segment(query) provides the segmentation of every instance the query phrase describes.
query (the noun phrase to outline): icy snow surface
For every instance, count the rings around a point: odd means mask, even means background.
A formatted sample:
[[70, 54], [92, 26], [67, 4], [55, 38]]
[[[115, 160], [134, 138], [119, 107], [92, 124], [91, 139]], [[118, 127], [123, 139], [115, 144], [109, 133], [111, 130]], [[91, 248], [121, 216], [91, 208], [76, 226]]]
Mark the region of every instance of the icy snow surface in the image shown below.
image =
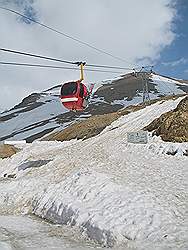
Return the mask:
[[94, 247], [88, 242], [84, 242], [84, 238], [77, 231], [75, 232], [66, 226], [61, 226], [51, 224], [43, 221], [32, 216], [28, 217], [22, 216], [8, 216], [2, 215], [0, 218], [0, 249], [3, 250], [35, 250], [33, 249], [40, 250], [44, 249], [47, 250], [86, 250], [90, 249]]
[[[127, 143], [127, 132], [140, 130], [161, 114], [175, 108], [183, 97], [176, 100], [161, 101], [138, 111], [122, 117], [104, 130], [100, 135], [84, 141], [74, 140], [67, 142], [34, 142], [25, 146], [21, 152], [8, 159], [0, 160], [0, 214], [11, 214], [34, 214], [56, 223], [68, 225], [78, 229], [86, 237], [104, 246], [113, 246], [115, 250], [122, 244], [128, 248], [139, 249], [188, 249], [188, 159], [182, 152], [188, 149], [188, 143], [181, 144], [175, 143], [166, 143], [157, 138], [150, 138], [149, 143], [145, 145]], [[48, 164], [38, 167], [28, 168], [20, 171], [19, 166], [24, 163], [38, 160], [51, 160]], [[172, 146], [179, 150], [177, 155], [173, 156], [165, 154]]]
[[185, 93], [184, 91], [178, 88], [178, 84], [179, 86], [183, 85], [187, 86], [187, 84], [185, 83], [181, 83], [178, 81], [161, 76], [160, 75], [152, 74], [152, 78], [151, 78], [154, 83], [155, 85], [156, 83], [156, 88], [159, 92], [165, 94], [163, 95], [173, 94], [171, 93], [177, 94], [181, 94]]

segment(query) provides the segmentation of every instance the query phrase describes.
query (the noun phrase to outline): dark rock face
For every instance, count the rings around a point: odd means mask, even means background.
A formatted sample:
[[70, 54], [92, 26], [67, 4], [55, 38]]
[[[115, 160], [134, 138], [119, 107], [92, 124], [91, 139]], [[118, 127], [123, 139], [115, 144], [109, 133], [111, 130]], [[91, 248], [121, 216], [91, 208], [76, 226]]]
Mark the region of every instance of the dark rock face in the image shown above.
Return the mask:
[[178, 104], [177, 108], [172, 111], [168, 112], [164, 114], [160, 117], [156, 119], [150, 124], [146, 127], [145, 126], [145, 130], [152, 131], [153, 131], [153, 134], [160, 135], [161, 137], [164, 141], [179, 142], [188, 142], [188, 96], [187, 96]]

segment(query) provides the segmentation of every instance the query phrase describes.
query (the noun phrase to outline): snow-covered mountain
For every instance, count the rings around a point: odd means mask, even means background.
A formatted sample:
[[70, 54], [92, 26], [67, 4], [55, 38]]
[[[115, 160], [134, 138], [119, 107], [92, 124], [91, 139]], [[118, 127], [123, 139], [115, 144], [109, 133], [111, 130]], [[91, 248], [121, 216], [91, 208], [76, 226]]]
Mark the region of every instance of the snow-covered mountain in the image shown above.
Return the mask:
[[[127, 132], [140, 130], [144, 128], [161, 115], [174, 109], [185, 97], [183, 97], [162, 100], [137, 111], [124, 115], [107, 127], [98, 135], [86, 140], [74, 140], [61, 142], [53, 141], [37, 141], [23, 145], [22, 150], [10, 158], [0, 160], [0, 214], [9, 215], [25, 215], [23, 222], [32, 214], [54, 223], [51, 227], [51, 234], [48, 233], [48, 228], [39, 243], [34, 235], [38, 235], [36, 228], [40, 228], [38, 240], [41, 236], [44, 225], [38, 221], [37, 225], [28, 221], [32, 227], [33, 233], [28, 229], [28, 235], [24, 234], [25, 224], [19, 228], [11, 224], [16, 224], [19, 220], [15, 218], [1, 218], [0, 239], [8, 245], [6, 249], [13, 249], [15, 245], [19, 249], [25, 249], [30, 243], [31, 249], [38, 249], [55, 248], [63, 243], [56, 240], [53, 235], [62, 239], [64, 234], [60, 234], [61, 225], [65, 225], [74, 232], [74, 237], [83, 241], [80, 235], [85, 239], [91, 239], [92, 245], [85, 248], [90, 249], [100, 246], [113, 247], [114, 250], [131, 249], [139, 250], [152, 249], [177, 249], [186, 250], [188, 246], [188, 220], [187, 216], [188, 174], [187, 167], [188, 160], [186, 154], [188, 147], [188, 142], [181, 143], [165, 142], [158, 137], [149, 135], [147, 144], [136, 144], [127, 142]], [[49, 234], [53, 241], [46, 247], [43, 237], [49, 242]], [[11, 222], [7, 227], [7, 220]], [[74, 247], [70, 249], [84, 249]]]
[[[131, 74], [127, 74], [118, 78], [104, 81], [101, 83], [96, 84], [96, 88], [98, 88], [94, 94], [89, 107], [83, 112], [74, 113], [67, 110], [62, 106], [59, 99], [60, 85], [55, 86], [40, 93], [34, 93], [23, 99], [21, 103], [9, 110], [0, 114], [0, 141], [10, 139], [16, 140], [25, 139], [30, 142], [43, 136], [53, 131], [61, 130], [78, 120], [85, 119], [93, 115], [102, 114], [113, 112], [130, 105], [137, 104], [142, 102], [143, 83], [140, 77], [136, 77]], [[155, 74], [151, 74], [147, 76], [149, 79], [149, 85], [150, 99], [156, 99], [163, 95], [182, 94], [188, 92], [188, 84], [182, 81], [169, 78]]]

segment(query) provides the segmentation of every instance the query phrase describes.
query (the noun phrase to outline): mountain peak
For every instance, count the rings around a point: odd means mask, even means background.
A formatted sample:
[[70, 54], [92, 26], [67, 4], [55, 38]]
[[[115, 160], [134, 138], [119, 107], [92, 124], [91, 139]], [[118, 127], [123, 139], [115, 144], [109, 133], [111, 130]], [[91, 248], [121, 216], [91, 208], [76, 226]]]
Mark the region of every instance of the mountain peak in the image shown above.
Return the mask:
[[[9, 110], [0, 114], [0, 141], [12, 139], [17, 140], [25, 139], [29, 142], [42, 137], [53, 131], [55, 132], [60, 131], [72, 124], [76, 121], [86, 119], [91, 116], [96, 115], [101, 115], [115, 112], [125, 107], [132, 105], [137, 105], [143, 101], [143, 83], [142, 79], [138, 74], [137, 78], [134, 74], [130, 73], [114, 79], [102, 81], [101, 83], [96, 84], [96, 86], [101, 86], [96, 91], [90, 101], [89, 107], [83, 112], [74, 113], [64, 108], [61, 104], [59, 97], [60, 89], [61, 85], [57, 85], [50, 88], [39, 93], [33, 93], [23, 99], [21, 103]], [[188, 84], [182, 80], [178, 80], [152, 73], [147, 75], [149, 94], [150, 99], [156, 99], [162, 96], [171, 95], [184, 94], [188, 92]]]

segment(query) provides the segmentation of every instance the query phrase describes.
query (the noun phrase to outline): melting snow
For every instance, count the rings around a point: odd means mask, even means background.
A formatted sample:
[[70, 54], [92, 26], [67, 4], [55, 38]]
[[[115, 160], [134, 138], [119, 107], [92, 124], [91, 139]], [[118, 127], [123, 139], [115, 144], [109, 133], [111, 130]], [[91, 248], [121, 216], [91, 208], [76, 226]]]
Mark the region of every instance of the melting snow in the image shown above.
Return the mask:
[[181, 83], [178, 81], [161, 76], [160, 75], [152, 74], [152, 80], [156, 85], [156, 89], [160, 92], [158, 93], [163, 93], [164, 95], [173, 94], [171, 93], [178, 94], [184, 94], [185, 92], [179, 88], [178, 89], [178, 85], [183, 85], [187, 86], [187, 84], [185, 83]]
[[37, 249], [53, 250], [51, 249], [60, 250], [85, 250], [92, 249], [94, 246], [85, 242], [81, 235], [79, 235], [79, 232], [74, 232], [74, 230], [70, 230], [67, 226], [61, 226], [50, 224], [46, 222], [40, 220], [35, 217], [31, 216], [29, 218], [24, 216], [10, 216], [0, 215], [0, 250], [9, 250], [32, 249]]
[[[25, 145], [22, 151], [9, 159], [0, 160], [0, 212], [7, 213], [32, 213], [56, 223], [70, 225], [78, 228], [82, 234], [104, 246], [112, 246], [120, 244], [125, 244], [136, 249], [169, 249], [188, 249], [188, 221], [187, 217], [188, 205], [187, 201], [188, 189], [188, 158], [179, 154], [174, 156], [165, 154], [169, 149], [169, 145], [184, 150], [188, 148], [188, 143], [180, 144], [163, 142], [159, 139], [151, 138], [148, 144], [144, 145], [127, 143], [127, 132], [140, 130], [163, 113], [175, 108], [183, 97], [176, 99], [156, 103], [143, 109], [120, 118], [109, 126], [99, 135], [84, 141], [74, 140], [67, 142], [35, 142]], [[26, 161], [52, 160], [39, 168], [33, 167], [18, 171], [18, 167]], [[11, 175], [15, 174], [16, 178], [5, 178], [4, 174]]]

